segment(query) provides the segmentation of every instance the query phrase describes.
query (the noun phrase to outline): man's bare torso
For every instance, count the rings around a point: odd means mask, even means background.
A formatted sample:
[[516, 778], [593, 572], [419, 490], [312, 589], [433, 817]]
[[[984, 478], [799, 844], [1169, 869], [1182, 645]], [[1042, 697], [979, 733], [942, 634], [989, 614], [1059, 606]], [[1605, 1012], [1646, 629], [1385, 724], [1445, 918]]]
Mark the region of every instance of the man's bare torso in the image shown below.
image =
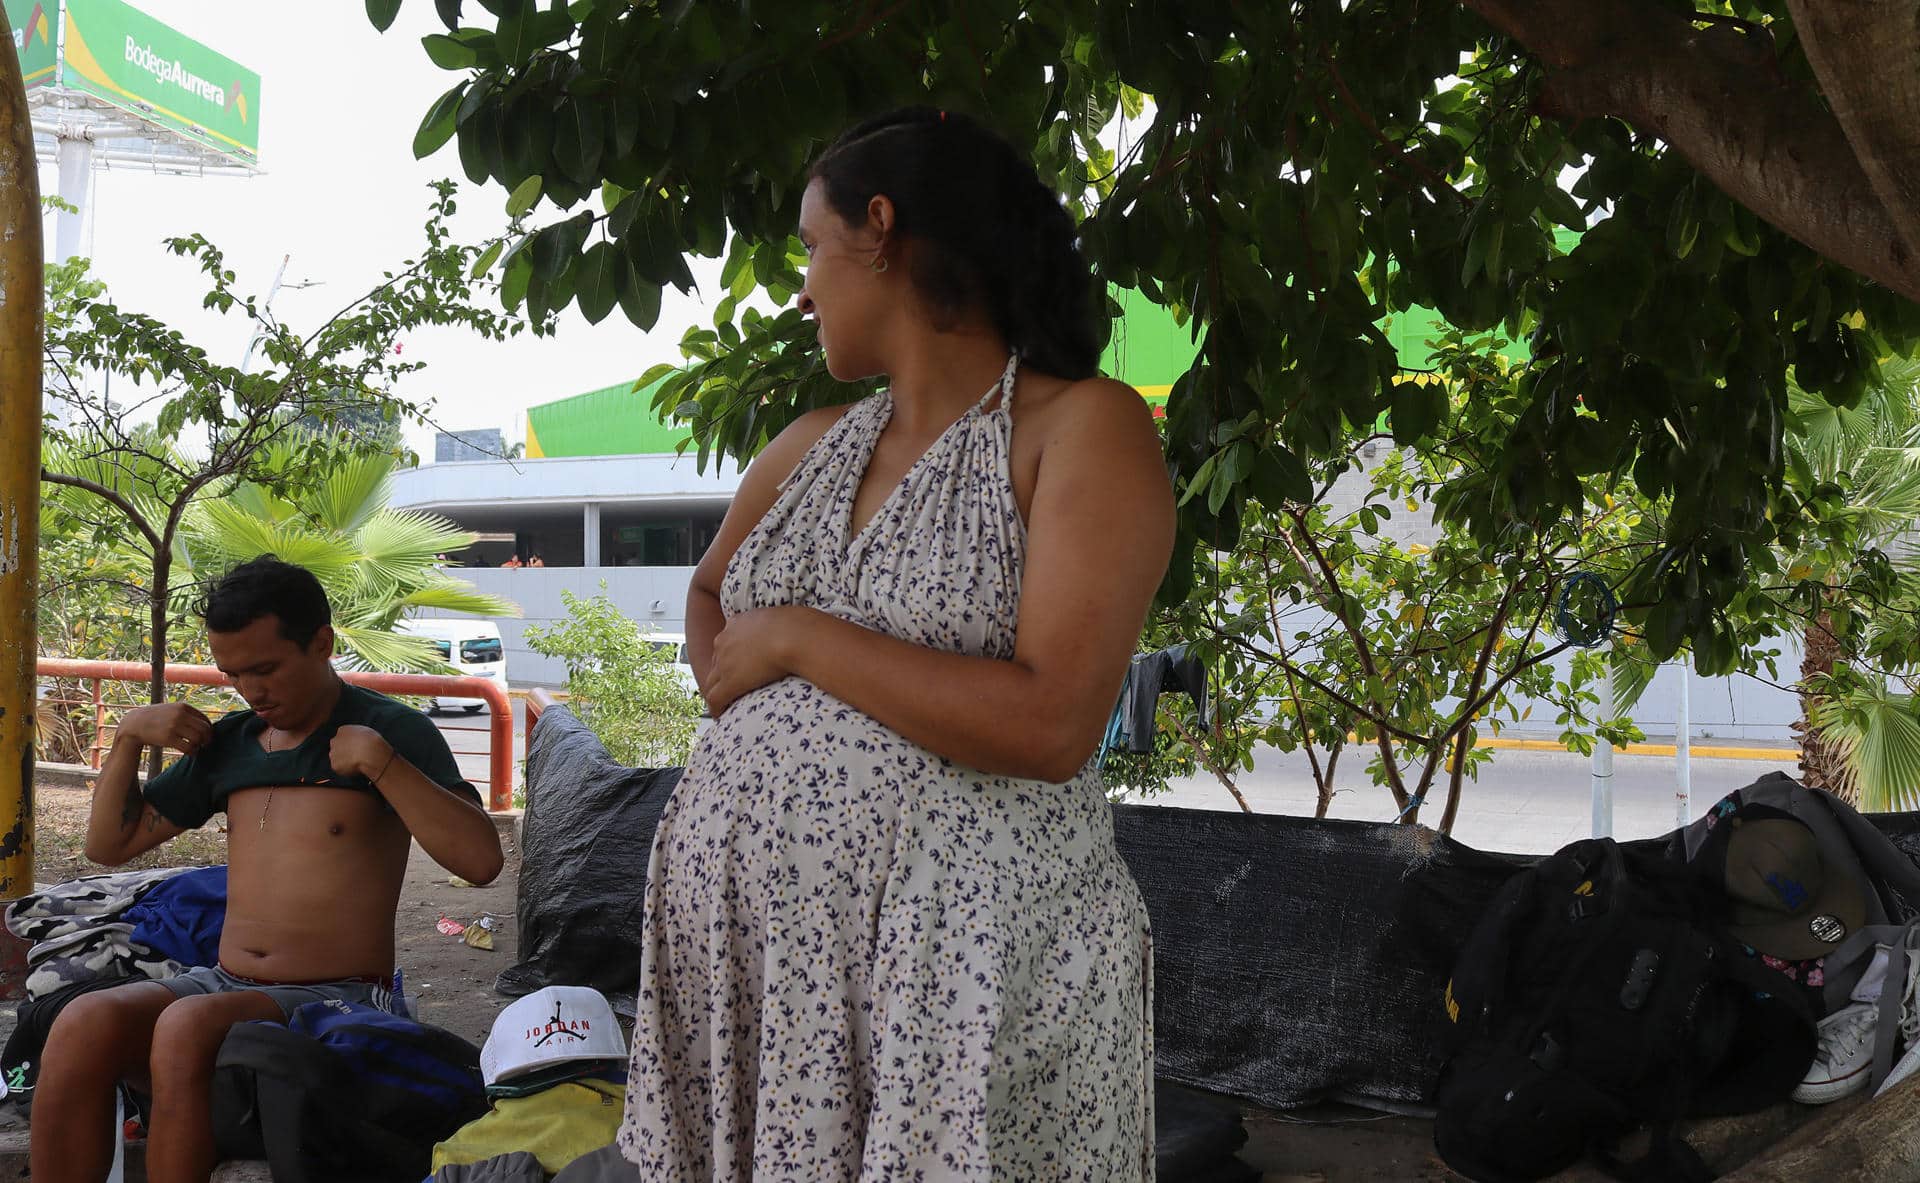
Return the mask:
[[299, 785], [237, 790], [226, 801], [229, 836], [229, 903], [220, 949], [221, 964], [231, 973], [280, 983], [390, 976], [394, 962], [394, 916], [411, 846], [410, 833], [376, 793]]

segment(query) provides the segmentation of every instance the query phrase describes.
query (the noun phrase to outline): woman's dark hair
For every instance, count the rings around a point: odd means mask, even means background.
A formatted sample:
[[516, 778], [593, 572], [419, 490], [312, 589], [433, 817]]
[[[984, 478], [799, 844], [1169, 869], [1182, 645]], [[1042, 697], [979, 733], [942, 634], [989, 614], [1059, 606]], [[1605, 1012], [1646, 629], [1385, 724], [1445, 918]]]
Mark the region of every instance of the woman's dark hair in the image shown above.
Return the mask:
[[271, 615], [278, 619], [281, 637], [304, 649], [309, 646], [321, 627], [331, 624], [331, 611], [324, 589], [311, 571], [267, 554], [230, 569], [207, 593], [200, 609], [209, 632], [238, 632], [260, 618]]
[[1041, 182], [1032, 164], [1007, 141], [974, 118], [955, 112], [910, 107], [864, 122], [842, 135], [815, 163], [811, 176], [823, 181], [829, 206], [851, 225], [864, 225], [870, 200], [883, 193], [895, 206], [897, 233], [915, 243], [911, 281], [937, 312], [949, 317], [980, 309], [1029, 366], [1075, 380], [1096, 373], [1102, 338], [1094, 319], [1094, 286], [1089, 267], [1076, 245], [1076, 227], [1057, 194]]

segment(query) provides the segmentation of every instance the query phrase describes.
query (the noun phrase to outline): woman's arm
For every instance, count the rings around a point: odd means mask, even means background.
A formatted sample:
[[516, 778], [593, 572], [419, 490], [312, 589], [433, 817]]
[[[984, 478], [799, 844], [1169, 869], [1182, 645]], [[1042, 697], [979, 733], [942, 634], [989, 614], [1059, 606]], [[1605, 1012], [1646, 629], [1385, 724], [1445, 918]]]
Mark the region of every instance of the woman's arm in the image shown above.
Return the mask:
[[743, 541], [778, 499], [781, 484], [817, 440], [848, 411], [849, 406], [838, 406], [812, 411], [797, 419], [767, 446], [748, 468], [713, 541], [698, 563], [688, 589], [684, 628], [690, 665], [703, 694], [708, 685], [714, 638], [726, 624], [719, 595], [728, 564]]
[[1058, 782], [1074, 776], [1099, 744], [1170, 554], [1176, 517], [1158, 434], [1138, 392], [1116, 382], [1097, 378], [1068, 389], [1043, 449], [1031, 508], [1014, 657], [1008, 661], [951, 654], [921, 647], [807, 608], [777, 608], [748, 613], [727, 623], [717, 640], [708, 697], [719, 712], [744, 692], [788, 674], [797, 675], [939, 755], [990, 773]]

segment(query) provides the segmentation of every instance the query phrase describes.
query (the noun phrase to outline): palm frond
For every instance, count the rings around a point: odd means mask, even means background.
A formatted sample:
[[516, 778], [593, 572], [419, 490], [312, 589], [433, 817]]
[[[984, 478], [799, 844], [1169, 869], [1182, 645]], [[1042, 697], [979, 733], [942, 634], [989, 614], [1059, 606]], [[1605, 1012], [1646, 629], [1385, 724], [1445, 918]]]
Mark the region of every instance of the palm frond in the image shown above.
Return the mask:
[[1615, 643], [1608, 655], [1608, 669], [1611, 679], [1611, 693], [1615, 715], [1629, 715], [1653, 680], [1661, 666], [1648, 658], [1644, 646], [1632, 647]]
[[1860, 683], [1841, 687], [1836, 694], [1815, 704], [1811, 723], [1839, 754], [1857, 791], [1857, 799], [1863, 812], [1920, 809], [1920, 706], [1913, 695], [1898, 693], [1883, 686]]
[[355, 627], [335, 621], [336, 640], [345, 650], [345, 667], [387, 672], [405, 672], [439, 674], [450, 674], [455, 672], [439, 655], [432, 642], [425, 638], [391, 632], [384, 629]]
[[474, 536], [443, 517], [425, 512], [382, 509], [353, 534], [353, 540], [363, 559], [387, 577], [399, 579], [433, 568], [439, 554], [470, 545]]
[[244, 562], [271, 552], [285, 561], [305, 567], [330, 588], [352, 574], [357, 557], [348, 541], [313, 532], [295, 522], [277, 523], [257, 519], [230, 502], [219, 501], [198, 505], [191, 516], [193, 541], [201, 551], [223, 565]]
[[1920, 446], [1870, 448], [1860, 458], [1854, 473], [1853, 491], [1849, 498], [1850, 507], [1858, 515], [1862, 529], [1871, 540], [1886, 541], [1912, 529], [1916, 520], [1920, 520]]
[[399, 599], [397, 604], [403, 608], [435, 609], [468, 613], [476, 616], [517, 618], [523, 614], [520, 606], [505, 597], [483, 592], [464, 581], [443, 576], [421, 585]]
[[391, 477], [396, 460], [389, 454], [360, 454], [340, 462], [328, 470], [325, 478], [300, 499], [300, 509], [316, 524], [326, 529], [347, 534], [355, 533], [385, 508], [391, 494]]

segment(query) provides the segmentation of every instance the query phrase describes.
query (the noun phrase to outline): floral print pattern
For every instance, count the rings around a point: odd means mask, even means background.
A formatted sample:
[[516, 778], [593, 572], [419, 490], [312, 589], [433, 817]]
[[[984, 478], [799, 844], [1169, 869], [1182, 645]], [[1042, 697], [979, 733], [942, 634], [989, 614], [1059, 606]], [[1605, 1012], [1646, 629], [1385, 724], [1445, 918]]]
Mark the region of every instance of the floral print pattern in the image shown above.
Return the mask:
[[[707, 731], [663, 813], [651, 853], [639, 1004], [620, 1150], [646, 1180], [1121, 1180], [1153, 1177], [1150, 937], [1145, 905], [1115, 847], [1105, 791], [1092, 764], [1064, 785], [994, 776], [946, 760], [796, 677], [744, 695]], [[853, 406], [809, 451], [730, 563], [721, 598], [729, 615], [768, 605], [805, 604], [927, 647], [1006, 660], [1012, 655], [1025, 539], [1009, 473], [1013, 361], [1000, 383], [917, 460], [865, 528], [852, 530], [853, 499], [893, 407], [885, 393]]]

